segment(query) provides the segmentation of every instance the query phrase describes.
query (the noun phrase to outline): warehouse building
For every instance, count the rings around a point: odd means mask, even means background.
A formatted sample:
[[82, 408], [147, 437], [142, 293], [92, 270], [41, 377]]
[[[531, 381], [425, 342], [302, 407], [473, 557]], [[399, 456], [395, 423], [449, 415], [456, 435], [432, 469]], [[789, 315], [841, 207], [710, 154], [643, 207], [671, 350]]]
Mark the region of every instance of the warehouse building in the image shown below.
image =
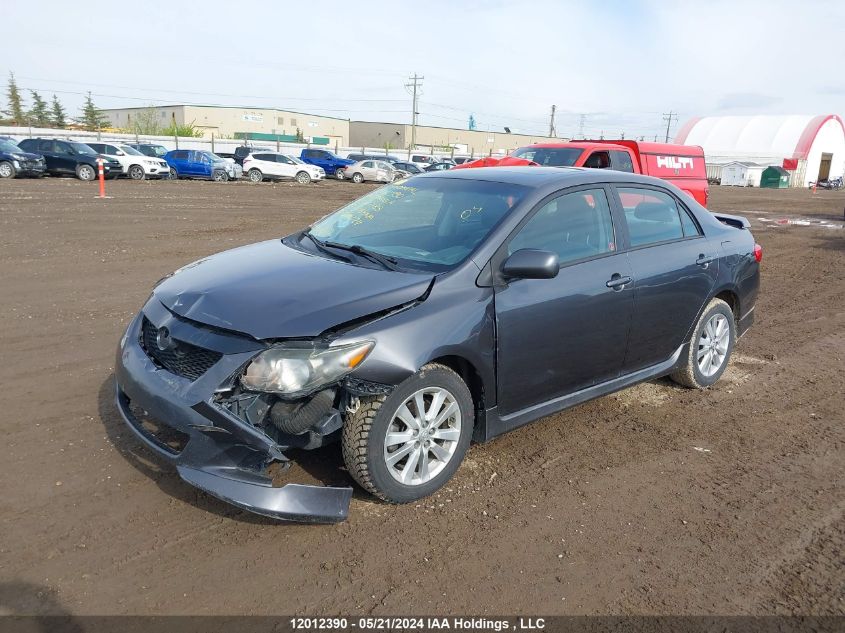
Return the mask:
[[[532, 143], [549, 141], [549, 137], [517, 134], [513, 134], [503, 131], [499, 132], [425, 126], [416, 125], [415, 149], [443, 152], [454, 149], [455, 153], [475, 155], [503, 154]], [[394, 149], [406, 149], [410, 147], [412, 134], [412, 126], [408, 124], [350, 121], [350, 146], [355, 147], [364, 147]]]
[[845, 127], [840, 116], [831, 114], [814, 116], [733, 116], [694, 118], [684, 123], [675, 139], [676, 143], [701, 146], [704, 150], [710, 177], [729, 163], [747, 162], [765, 166], [774, 165], [785, 169], [790, 175], [790, 186], [804, 187], [815, 181], [842, 176], [845, 171]]
[[175, 122], [178, 126], [192, 124], [203, 133], [204, 137], [243, 139], [266, 141], [296, 142], [299, 133], [305, 141], [316, 145], [345, 146], [349, 143], [349, 120], [270, 108], [260, 108], [194, 105], [171, 105], [139, 108], [104, 109], [104, 113], [109, 119], [112, 127], [133, 132], [139, 119], [153, 117], [163, 129]]

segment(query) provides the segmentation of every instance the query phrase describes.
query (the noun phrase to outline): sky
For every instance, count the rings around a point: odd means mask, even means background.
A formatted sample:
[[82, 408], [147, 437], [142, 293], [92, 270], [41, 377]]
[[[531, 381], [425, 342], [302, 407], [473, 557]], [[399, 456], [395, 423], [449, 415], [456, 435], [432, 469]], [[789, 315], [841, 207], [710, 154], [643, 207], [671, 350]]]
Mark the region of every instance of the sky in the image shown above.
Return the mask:
[[55, 92], [71, 115], [76, 115], [87, 90], [100, 108], [189, 103], [272, 107], [359, 120], [411, 122], [411, 97], [405, 85], [413, 74], [424, 77], [418, 110], [420, 124], [465, 128], [471, 113], [479, 129], [531, 134], [548, 133], [551, 106], [555, 104], [557, 135], [651, 137], [666, 134], [665, 114], [673, 111], [672, 133], [689, 117], [734, 114], [843, 114], [845, 99], [845, 2], [768, 0], [606, 0], [602, 1], [406, 0], [307, 3], [257, 0], [147, 1], [143, 3], [93, 3], [86, 12], [65, 1], [14, 2], [5, 0], [0, 48], [0, 82], [13, 72], [29, 104], [30, 88], [50, 99]]

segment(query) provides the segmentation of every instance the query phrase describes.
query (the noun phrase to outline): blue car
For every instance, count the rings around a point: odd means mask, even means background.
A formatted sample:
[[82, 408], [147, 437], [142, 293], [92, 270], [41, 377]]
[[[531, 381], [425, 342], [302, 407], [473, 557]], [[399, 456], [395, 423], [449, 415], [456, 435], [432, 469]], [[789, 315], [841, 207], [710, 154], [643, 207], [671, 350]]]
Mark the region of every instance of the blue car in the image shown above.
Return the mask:
[[355, 161], [338, 157], [330, 151], [319, 149], [303, 149], [300, 158], [303, 162], [320, 167], [324, 170], [327, 176], [334, 175], [338, 180], [342, 180], [346, 177], [344, 173], [345, 168], [355, 163]]
[[243, 171], [241, 166], [218, 156], [209, 151], [199, 150], [174, 150], [164, 154], [164, 159], [170, 167], [171, 177], [177, 178], [205, 179], [225, 182], [231, 179], [237, 180], [242, 176]]
[[5, 137], [0, 137], [0, 178], [13, 178], [17, 176], [32, 176], [39, 177], [43, 175], [46, 169], [44, 157], [39, 154], [31, 153], [25, 151], [18, 146], [11, 138]]

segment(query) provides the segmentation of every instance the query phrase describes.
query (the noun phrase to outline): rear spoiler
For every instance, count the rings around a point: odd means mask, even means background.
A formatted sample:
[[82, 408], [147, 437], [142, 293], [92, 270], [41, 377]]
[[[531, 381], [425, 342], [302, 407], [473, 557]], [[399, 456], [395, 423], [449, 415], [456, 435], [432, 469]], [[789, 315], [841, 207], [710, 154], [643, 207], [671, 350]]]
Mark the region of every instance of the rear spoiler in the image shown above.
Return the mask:
[[751, 224], [745, 217], [721, 213], [710, 212], [721, 222], [729, 226], [740, 229], [746, 229], [750, 228]]

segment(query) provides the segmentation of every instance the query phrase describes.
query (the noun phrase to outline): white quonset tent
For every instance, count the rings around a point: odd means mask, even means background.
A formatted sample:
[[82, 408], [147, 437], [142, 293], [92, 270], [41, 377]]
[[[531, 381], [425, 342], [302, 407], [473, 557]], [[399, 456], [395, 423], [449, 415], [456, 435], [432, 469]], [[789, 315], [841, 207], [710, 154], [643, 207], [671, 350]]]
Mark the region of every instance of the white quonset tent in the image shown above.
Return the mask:
[[779, 166], [784, 165], [784, 158], [795, 164], [791, 179], [791, 186], [806, 186], [812, 181], [841, 176], [845, 170], [845, 126], [838, 115], [807, 116], [803, 115], [779, 116], [732, 116], [695, 118], [688, 121], [682, 126], [675, 140], [676, 143], [702, 146], [707, 164], [725, 164], [737, 161]]

